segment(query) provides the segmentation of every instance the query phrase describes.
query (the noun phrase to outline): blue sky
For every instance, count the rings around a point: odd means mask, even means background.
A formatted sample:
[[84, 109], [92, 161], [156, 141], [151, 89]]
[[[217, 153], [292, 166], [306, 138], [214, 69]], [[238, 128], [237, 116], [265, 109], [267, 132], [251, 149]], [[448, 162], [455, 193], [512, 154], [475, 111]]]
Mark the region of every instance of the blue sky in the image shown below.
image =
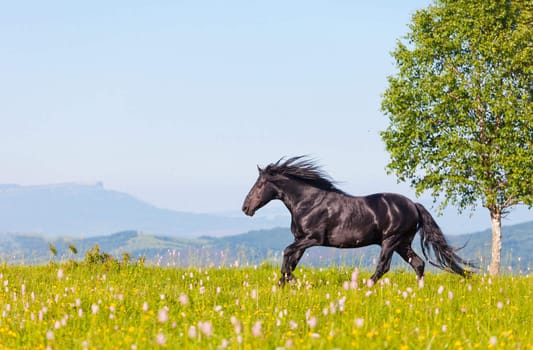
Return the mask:
[[378, 133], [387, 126], [387, 119], [380, 111], [380, 98], [386, 87], [386, 76], [394, 72], [393, 60], [389, 53], [404, 33], [414, 11], [428, 5], [430, 1], [380, 1], [366, 2], [344, 1], [87, 1], [17, 1], [3, 3], [0, 8], [0, 155], [0, 183], [37, 184], [72, 182], [103, 181], [106, 188], [123, 191], [161, 207], [194, 212], [237, 211], [256, 176], [255, 164], [265, 165], [284, 156], [309, 154], [318, 159], [343, 188], [353, 194], [390, 191], [414, 195], [406, 184], [397, 184], [394, 176], [387, 176], [384, 170], [388, 157]]

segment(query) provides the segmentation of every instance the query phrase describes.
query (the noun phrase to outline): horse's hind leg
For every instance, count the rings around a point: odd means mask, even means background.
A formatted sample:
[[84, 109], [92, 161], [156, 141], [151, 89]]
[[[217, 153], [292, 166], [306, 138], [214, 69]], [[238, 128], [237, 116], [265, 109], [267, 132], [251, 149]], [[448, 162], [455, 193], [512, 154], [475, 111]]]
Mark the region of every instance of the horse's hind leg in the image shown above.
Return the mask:
[[394, 248], [384, 242], [380, 253], [379, 262], [374, 273], [368, 282], [368, 286], [370, 287], [374, 285], [376, 281], [380, 279], [390, 268], [392, 257], [394, 250]]
[[404, 260], [412, 266], [416, 273], [418, 279], [421, 280], [423, 279], [425, 264], [423, 260], [416, 254], [410, 245], [410, 243], [404, 244], [398, 247], [396, 251]]

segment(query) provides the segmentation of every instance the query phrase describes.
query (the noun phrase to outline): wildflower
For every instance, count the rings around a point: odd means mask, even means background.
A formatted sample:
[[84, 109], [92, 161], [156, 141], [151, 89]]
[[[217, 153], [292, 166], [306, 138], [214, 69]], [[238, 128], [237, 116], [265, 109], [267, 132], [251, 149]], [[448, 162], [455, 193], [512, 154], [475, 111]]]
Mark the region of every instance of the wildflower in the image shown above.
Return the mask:
[[164, 306], [160, 311], [159, 309], [158, 316], [158, 321], [161, 323], [165, 323], [167, 322], [169, 318], [168, 313], [168, 307]]
[[491, 336], [489, 340], [489, 346], [491, 346], [492, 347], [497, 345], [497, 337], [495, 336]]
[[343, 284], [343, 289], [345, 290], [349, 290], [350, 288], [350, 282], [348, 281], [344, 281]]
[[297, 322], [293, 321], [295, 320], [290, 320], [289, 322], [289, 326], [291, 330], [293, 330], [297, 329], [298, 325]]
[[500, 309], [502, 309], [504, 305], [503, 304], [500, 300], [497, 304], [497, 308]]
[[439, 286], [437, 292], [438, 294], [442, 294], [443, 290], [444, 292], [444, 288], [441, 284], [441, 286]]
[[166, 343], [166, 338], [164, 334], [160, 333], [158, 333], [156, 337], [156, 343], [159, 345], [165, 345]]
[[197, 334], [196, 327], [193, 325], [192, 324], [189, 328], [188, 333], [188, 337], [191, 338], [196, 338]]
[[62, 268], [58, 269], [57, 273], [57, 277], [58, 279], [62, 279], [64, 277], [64, 273], [62, 269], [60, 269]]
[[54, 340], [54, 335], [53, 331], [50, 330], [46, 332], [46, 339], [50, 341]]
[[351, 275], [351, 281], [355, 281], [356, 282], [358, 278], [359, 272], [360, 271], [356, 268], [355, 268]]
[[253, 326], [251, 331], [253, 336], [257, 337], [261, 336], [262, 332], [261, 331], [262, 322], [260, 321], [256, 321]]
[[147, 302], [144, 302], [142, 306], [142, 310], [145, 312], [149, 310], [148, 309], [149, 307]]
[[97, 314], [99, 310], [99, 306], [95, 304], [92, 304], [91, 306], [91, 310], [93, 314]]
[[221, 344], [219, 348], [224, 349], [228, 347], [230, 343], [227, 339], [223, 339]]
[[448, 297], [450, 300], [453, 299], [454, 295], [455, 294], [451, 291], [448, 292]]
[[362, 318], [356, 318], [355, 321], [355, 325], [359, 328], [361, 328], [362, 327], [364, 323], [364, 319]]
[[442, 327], [442, 331], [443, 333], [447, 331], [447, 325], [443, 325]]
[[213, 334], [212, 325], [210, 321], [203, 321], [205, 322], [200, 321], [198, 324], [198, 327], [203, 334], [207, 336], [211, 336]]
[[317, 320], [316, 317], [313, 316], [312, 318], [311, 316], [307, 322], [307, 324], [308, 324], [310, 328], [315, 328], [317, 324]]
[[180, 294], [179, 299], [180, 304], [183, 306], [187, 306], [189, 303], [189, 299], [187, 295], [185, 294]]
[[233, 326], [234, 326], [235, 332], [236, 334], [240, 334], [242, 329], [242, 326], [240, 322], [235, 316], [231, 316], [230, 320]]
[[316, 333], [312, 333], [311, 336], [313, 339], [317, 339], [320, 338], [320, 334]]

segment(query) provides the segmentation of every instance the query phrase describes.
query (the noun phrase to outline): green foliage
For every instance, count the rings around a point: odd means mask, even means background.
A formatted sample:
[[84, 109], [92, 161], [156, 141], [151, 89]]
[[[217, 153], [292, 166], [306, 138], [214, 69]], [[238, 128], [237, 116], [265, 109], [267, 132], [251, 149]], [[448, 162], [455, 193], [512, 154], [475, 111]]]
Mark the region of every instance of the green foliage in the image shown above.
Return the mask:
[[100, 252], [100, 248], [98, 244], [95, 244], [92, 248], [87, 251], [85, 255], [85, 263], [89, 265], [102, 264], [107, 263], [111, 263], [117, 261], [109, 254], [104, 252]]
[[52, 243], [50, 243], [49, 246], [49, 250], [50, 252], [54, 257], [57, 256], [57, 250], [54, 244]]
[[73, 254], [75, 255], [79, 252], [78, 251], [74, 244], [72, 243], [70, 243], [68, 249], [69, 247], [69, 251]]
[[176, 269], [143, 267], [128, 265], [120, 269], [109, 269], [104, 265], [55, 265], [29, 267], [0, 266], [0, 295], [2, 314], [0, 326], [0, 349], [152, 349], [156, 348], [179, 349], [369, 349], [531, 349], [533, 310], [531, 276], [506, 276], [492, 279], [478, 275], [466, 280], [444, 273], [427, 275], [425, 286], [420, 290], [411, 273], [396, 272], [388, 274], [382, 283], [370, 289], [363, 284], [371, 272], [354, 273], [353, 268], [335, 267], [324, 269], [297, 268], [298, 282], [281, 289], [276, 286], [279, 270], [266, 266], [251, 268]]
[[390, 125], [381, 135], [392, 158], [387, 168], [398, 176], [401, 181], [409, 180], [418, 193], [430, 191], [434, 197], [442, 199], [441, 209], [448, 204], [457, 205], [461, 210], [480, 202], [492, 212], [502, 213], [505, 208], [518, 204], [533, 205], [533, 45], [533, 7], [529, 1], [503, 0], [436, 0], [433, 5], [414, 13], [409, 32], [392, 53], [398, 69], [397, 74], [388, 78], [389, 86], [383, 96], [382, 109], [390, 117]]

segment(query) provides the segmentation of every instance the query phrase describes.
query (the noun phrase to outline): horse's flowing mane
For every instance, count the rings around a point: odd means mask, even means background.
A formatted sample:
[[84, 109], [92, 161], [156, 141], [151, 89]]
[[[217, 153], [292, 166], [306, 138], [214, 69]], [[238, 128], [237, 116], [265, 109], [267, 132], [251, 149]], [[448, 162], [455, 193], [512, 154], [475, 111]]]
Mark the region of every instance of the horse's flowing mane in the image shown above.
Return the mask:
[[290, 178], [298, 180], [315, 187], [328, 191], [343, 193], [343, 191], [336, 187], [335, 183], [328, 174], [323, 171], [316, 163], [316, 162], [304, 156], [299, 156], [286, 159], [282, 158], [276, 162], [270, 164], [263, 169], [264, 172], [271, 175], [279, 174], [284, 175]]

